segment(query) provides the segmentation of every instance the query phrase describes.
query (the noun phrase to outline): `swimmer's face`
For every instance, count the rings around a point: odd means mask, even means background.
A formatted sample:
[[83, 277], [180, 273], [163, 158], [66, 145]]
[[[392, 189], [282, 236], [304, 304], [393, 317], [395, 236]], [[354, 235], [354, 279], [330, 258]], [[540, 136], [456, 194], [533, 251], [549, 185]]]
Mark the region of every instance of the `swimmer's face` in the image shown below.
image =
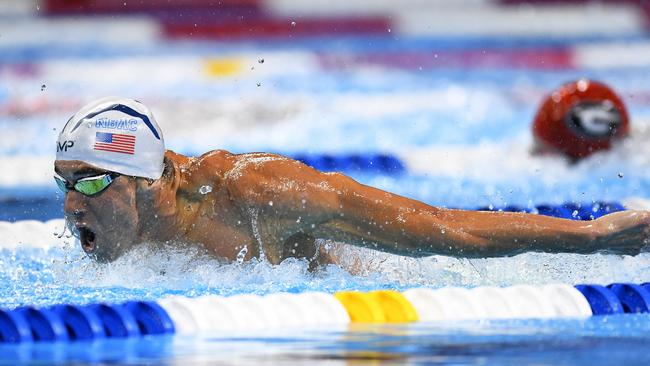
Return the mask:
[[[136, 206], [136, 177], [117, 175], [109, 186], [97, 194], [90, 196], [85, 195], [71, 188], [65, 195], [64, 210], [65, 218], [75, 229], [75, 234], [79, 239], [83, 250], [91, 257], [101, 262], [113, 261], [133, 246], [138, 240], [139, 217]], [[96, 168], [91, 165], [78, 161], [55, 161], [55, 173], [67, 181], [68, 186], [72, 185], [80, 179], [98, 176], [109, 172]]]

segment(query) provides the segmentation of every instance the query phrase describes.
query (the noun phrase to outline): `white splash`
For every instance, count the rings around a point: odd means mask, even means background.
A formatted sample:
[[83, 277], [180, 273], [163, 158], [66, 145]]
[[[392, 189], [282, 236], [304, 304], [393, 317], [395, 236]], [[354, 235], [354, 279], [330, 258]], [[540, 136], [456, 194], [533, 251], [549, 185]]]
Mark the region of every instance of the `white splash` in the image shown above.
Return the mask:
[[213, 189], [212, 186], [208, 185], [204, 185], [199, 188], [199, 193], [203, 195], [205, 195], [211, 192], [212, 192]]

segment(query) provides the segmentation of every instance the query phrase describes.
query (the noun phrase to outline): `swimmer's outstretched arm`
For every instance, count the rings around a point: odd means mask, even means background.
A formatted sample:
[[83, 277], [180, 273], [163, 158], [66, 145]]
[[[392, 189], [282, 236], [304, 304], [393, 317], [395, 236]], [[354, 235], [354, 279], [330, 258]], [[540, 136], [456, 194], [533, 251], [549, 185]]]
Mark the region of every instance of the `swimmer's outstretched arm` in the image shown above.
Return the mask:
[[560, 252], [591, 253], [602, 251], [621, 254], [638, 254], [650, 235], [650, 212], [640, 211], [628, 211], [611, 214], [594, 221], [576, 221], [533, 214], [442, 209], [363, 185], [343, 175], [329, 175], [330, 184], [339, 190], [339, 216], [321, 225], [315, 235], [404, 255], [415, 256], [438, 254], [462, 257], [481, 257], [510, 256], [529, 251], [556, 253]]
[[611, 214], [594, 221], [575, 221], [532, 214], [454, 210], [439, 208], [361, 184], [342, 174], [319, 172], [299, 162], [265, 153], [266, 162], [262, 164], [249, 164], [236, 183], [237, 190], [251, 205], [260, 207], [259, 226], [263, 242], [284, 243], [285, 248], [294, 241], [286, 239], [298, 233], [317, 238], [329, 239], [403, 255], [419, 257], [438, 254], [462, 257], [490, 257], [515, 255], [526, 251], [589, 253], [600, 251], [625, 254], [637, 254], [647, 240], [650, 224], [650, 211], [627, 211]]

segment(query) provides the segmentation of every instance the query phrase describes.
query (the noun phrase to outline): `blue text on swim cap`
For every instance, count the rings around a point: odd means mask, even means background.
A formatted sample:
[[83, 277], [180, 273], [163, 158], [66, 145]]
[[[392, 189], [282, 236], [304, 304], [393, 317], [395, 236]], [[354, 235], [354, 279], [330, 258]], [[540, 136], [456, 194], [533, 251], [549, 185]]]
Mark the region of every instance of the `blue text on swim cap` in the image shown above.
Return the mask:
[[138, 120], [131, 118], [127, 119], [127, 118], [114, 119], [110, 118], [99, 118], [95, 120], [95, 127], [100, 128], [117, 130], [132, 131], [136, 131], [137, 129]]

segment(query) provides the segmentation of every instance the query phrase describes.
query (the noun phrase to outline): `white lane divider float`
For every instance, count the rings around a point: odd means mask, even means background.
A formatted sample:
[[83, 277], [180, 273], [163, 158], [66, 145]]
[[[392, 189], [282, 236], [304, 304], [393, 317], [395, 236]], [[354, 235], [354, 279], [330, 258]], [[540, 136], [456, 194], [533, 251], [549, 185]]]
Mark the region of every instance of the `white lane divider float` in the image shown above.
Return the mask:
[[513, 318], [515, 313], [506, 299], [501, 288], [489, 286], [481, 287], [472, 288], [470, 291], [472, 295], [482, 306], [485, 313], [485, 319], [500, 319]]
[[273, 310], [273, 308], [268, 306], [264, 298], [256, 295], [251, 295], [246, 294], [242, 295], [237, 295], [223, 299], [225, 303], [230, 309], [234, 316], [234, 321], [237, 330], [246, 329], [256, 330], [267, 329], [282, 324], [282, 321]]
[[511, 309], [514, 311], [513, 318], [549, 318], [554, 316], [554, 310], [552, 305], [549, 301], [543, 294], [539, 288], [533, 286], [521, 285], [518, 285], [501, 289], [504, 295], [506, 300], [509, 304]]
[[47, 249], [56, 245], [63, 245], [63, 238], [59, 237], [63, 232], [65, 224], [63, 219], [55, 219], [44, 222], [33, 220], [25, 220], [13, 222], [0, 221], [0, 249], [5, 249], [14, 250], [20, 248], [38, 248]]
[[188, 298], [176, 296], [160, 299], [158, 303], [167, 313], [173, 322], [177, 333], [182, 334], [190, 334], [197, 333], [204, 330], [209, 330], [204, 327], [200, 327], [199, 324], [207, 324], [202, 318], [205, 317], [200, 312], [197, 301]]
[[299, 294], [278, 293], [265, 296], [261, 296], [250, 294], [244, 294], [227, 297], [211, 295], [194, 298], [187, 298], [176, 296], [167, 297], [158, 301], [161, 307], [167, 312], [174, 323], [178, 333], [188, 334], [207, 331], [244, 331], [284, 328], [317, 328], [321, 326], [350, 324], [350, 318], [344, 306], [330, 294], [314, 292], [307, 292]]
[[564, 284], [553, 284], [540, 287], [524, 285], [520, 285], [502, 288], [492, 287], [479, 287], [471, 289], [459, 288], [428, 289], [426, 288], [410, 289], [404, 292], [404, 296], [412, 303], [422, 321], [470, 319], [506, 319], [529, 318], [574, 317], [588, 316], [592, 315], [589, 304], [582, 294], [572, 286]]
[[588, 301], [575, 287], [565, 284], [551, 284], [540, 287], [543, 294], [552, 304], [554, 311], [554, 316], [559, 317], [584, 317], [593, 316], [592, 311]]

